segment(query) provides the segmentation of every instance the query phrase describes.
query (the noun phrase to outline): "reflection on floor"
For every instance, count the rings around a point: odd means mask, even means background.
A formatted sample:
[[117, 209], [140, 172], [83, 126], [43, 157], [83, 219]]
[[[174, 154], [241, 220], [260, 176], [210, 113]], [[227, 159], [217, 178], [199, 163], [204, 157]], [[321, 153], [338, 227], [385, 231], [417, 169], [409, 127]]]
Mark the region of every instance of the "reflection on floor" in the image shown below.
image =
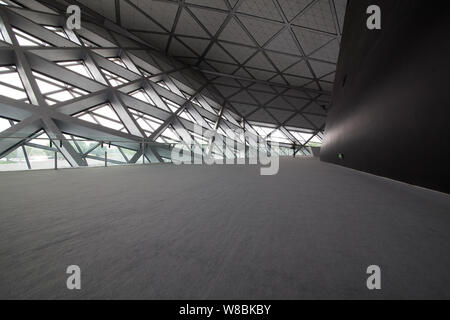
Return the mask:
[[[235, 299], [368, 298], [450, 298], [450, 254], [450, 196], [312, 160], [283, 159], [277, 176], [260, 176], [258, 166], [183, 166], [161, 165], [0, 173], [0, 298], [66, 298]], [[374, 263], [382, 268], [382, 291], [373, 292], [366, 289], [366, 268]], [[82, 269], [82, 290], [69, 292], [66, 287], [66, 267], [77, 264]]]

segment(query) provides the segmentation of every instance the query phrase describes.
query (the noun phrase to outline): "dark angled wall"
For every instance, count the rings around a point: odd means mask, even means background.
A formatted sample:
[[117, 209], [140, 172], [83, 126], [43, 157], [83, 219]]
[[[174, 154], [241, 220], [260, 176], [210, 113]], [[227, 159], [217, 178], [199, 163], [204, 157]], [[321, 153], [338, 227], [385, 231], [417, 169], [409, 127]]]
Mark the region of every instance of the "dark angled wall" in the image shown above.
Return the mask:
[[[450, 10], [449, 1], [399, 0], [349, 0], [333, 97], [333, 105], [328, 117], [324, 144], [321, 153], [322, 161], [331, 162], [359, 170], [421, 186], [450, 193]], [[366, 28], [367, 7], [373, 4], [380, 6], [382, 11], [382, 31], [371, 31]], [[344, 159], [339, 159], [338, 153], [344, 154]]]

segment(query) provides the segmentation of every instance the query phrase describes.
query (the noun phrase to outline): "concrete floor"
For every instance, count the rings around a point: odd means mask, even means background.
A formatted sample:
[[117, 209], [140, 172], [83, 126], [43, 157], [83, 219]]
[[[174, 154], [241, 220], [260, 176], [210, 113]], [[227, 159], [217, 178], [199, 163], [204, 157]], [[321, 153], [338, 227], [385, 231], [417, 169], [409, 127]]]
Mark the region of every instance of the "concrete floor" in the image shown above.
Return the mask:
[[[286, 159], [281, 161], [280, 172], [277, 176], [260, 176], [257, 166], [175, 166], [165, 165], [26, 172], [0, 173], [0, 298], [32, 298], [45, 299], [76, 298], [215, 299], [390, 298], [450, 298], [450, 196], [418, 188], [313, 160]], [[375, 292], [366, 289], [366, 268], [373, 263], [382, 267], [382, 290]], [[82, 271], [82, 291], [66, 290], [66, 266], [79, 265]]]

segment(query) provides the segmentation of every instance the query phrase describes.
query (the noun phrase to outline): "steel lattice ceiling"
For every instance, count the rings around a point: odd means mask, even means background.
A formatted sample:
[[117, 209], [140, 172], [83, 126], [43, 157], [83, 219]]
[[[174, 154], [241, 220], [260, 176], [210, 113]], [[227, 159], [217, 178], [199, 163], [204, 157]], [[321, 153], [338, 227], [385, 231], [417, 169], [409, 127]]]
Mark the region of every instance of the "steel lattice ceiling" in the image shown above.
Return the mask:
[[[104, 0], [100, 1], [80, 0], [68, 2], [78, 4], [117, 23], [163, 51], [201, 70], [216, 87], [231, 103], [237, 112], [249, 120], [291, 126], [304, 126], [314, 129], [308, 122], [312, 121], [318, 127], [323, 127], [333, 85], [347, 0], [191, 0], [179, 1], [157, 0]], [[312, 116], [306, 120], [294, 113], [300, 110]]]
[[[327, 1], [333, 20], [324, 20], [327, 30], [311, 30], [323, 28], [314, 25], [323, 14], [316, 6], [323, 7], [324, 1], [301, 2], [268, 1], [263, 11], [252, 5], [253, 0], [228, 2], [216, 1], [110, 1], [86, 2], [92, 9], [82, 5], [83, 28], [75, 31], [66, 29], [64, 13], [68, 3], [82, 4], [76, 1], [18, 0], [3, 0], [0, 9], [1, 24], [0, 59], [0, 87], [14, 95], [0, 96], [0, 124], [7, 128], [0, 134], [0, 158], [21, 147], [29, 166], [28, 148], [60, 152], [71, 166], [82, 166], [103, 158], [93, 151], [103, 148], [100, 141], [111, 142], [121, 156], [117, 159], [107, 159], [114, 164], [135, 163], [144, 156], [151, 162], [169, 161], [168, 149], [154, 144], [146, 149], [146, 143], [174, 143], [196, 139], [192, 133], [194, 124], [219, 131], [242, 128], [254, 134], [280, 142], [288, 148], [295, 142], [301, 152], [307, 153], [306, 145], [312, 141], [319, 141], [324, 128], [326, 113], [324, 106], [330, 99], [330, 93], [321, 84], [328, 82], [331, 87], [335, 64], [330, 57], [336, 57], [340, 31], [330, 32], [342, 20], [333, 1]], [[329, 36], [329, 42], [318, 44], [314, 40], [298, 41], [298, 32]], [[307, 79], [298, 76], [301, 70], [310, 72], [311, 77], [303, 87], [290, 83], [288, 79]], [[204, 50], [198, 50], [197, 55], [186, 53], [195, 49], [195, 41], [206, 43]], [[232, 35], [240, 29], [251, 41], [245, 43]], [[178, 34], [200, 29], [210, 37]], [[262, 27], [258, 23], [272, 25], [280, 29], [273, 34]], [[213, 66], [236, 66], [236, 72], [226, 72]], [[308, 28], [295, 25], [301, 16], [310, 24]], [[37, 141], [38, 136], [54, 143], [45, 146]], [[222, 15], [224, 20], [214, 27], [215, 15]], [[156, 40], [155, 35], [168, 40], [163, 46]], [[152, 26], [164, 27], [167, 32], [151, 30]], [[293, 38], [290, 46], [284, 39], [287, 34]], [[229, 156], [236, 157], [232, 150], [221, 150]], [[146, 30], [134, 27], [129, 23], [138, 23]], [[268, 10], [270, 2], [275, 6], [276, 11]], [[79, 139], [90, 141], [86, 147]], [[264, 78], [271, 71], [275, 77]], [[111, 20], [102, 19], [100, 13]]]

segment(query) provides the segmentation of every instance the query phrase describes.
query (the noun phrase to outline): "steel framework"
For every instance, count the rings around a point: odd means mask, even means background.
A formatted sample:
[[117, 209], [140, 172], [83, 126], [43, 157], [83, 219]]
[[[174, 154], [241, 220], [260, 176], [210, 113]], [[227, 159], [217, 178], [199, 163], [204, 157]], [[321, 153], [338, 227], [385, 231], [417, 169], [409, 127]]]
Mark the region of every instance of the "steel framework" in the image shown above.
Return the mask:
[[[172, 144], [183, 144], [187, 148], [197, 145], [202, 149], [212, 148], [211, 142], [194, 134], [195, 124], [227, 136], [228, 130], [244, 130], [250, 134], [280, 143], [282, 147], [275, 151], [288, 155], [293, 143], [302, 154], [309, 154], [308, 144], [321, 141], [324, 123], [315, 121], [313, 117], [324, 117], [307, 109], [326, 95], [323, 91], [282, 86], [267, 82], [240, 80], [214, 75], [215, 71], [202, 72], [163, 53], [135, 34], [115, 23], [88, 15], [83, 17], [82, 27], [79, 31], [66, 28], [65, 6], [53, 1], [17, 1], [3, 0], [0, 5], [0, 158], [6, 158], [13, 152], [21, 151], [28, 168], [33, 168], [29, 155], [33, 149], [58, 153], [67, 166], [76, 167], [93, 165], [105, 160], [102, 149], [114, 148], [116, 154], [105, 159], [110, 164], [132, 164], [140, 161], [157, 162], [169, 162]], [[225, 82], [232, 80], [240, 84], [233, 97], [241, 93], [250, 93], [256, 102], [257, 109], [269, 111], [268, 105], [281, 99], [276, 110], [284, 113], [282, 103], [291, 108], [287, 120], [274, 117], [259, 120], [243, 114], [236, 104], [236, 100], [224, 95]], [[235, 149], [214, 146], [216, 155], [222, 157], [239, 157]], [[273, 93], [270, 101], [266, 101], [269, 88]], [[248, 143], [235, 138], [237, 144]], [[292, 119], [301, 118], [294, 126]]]

